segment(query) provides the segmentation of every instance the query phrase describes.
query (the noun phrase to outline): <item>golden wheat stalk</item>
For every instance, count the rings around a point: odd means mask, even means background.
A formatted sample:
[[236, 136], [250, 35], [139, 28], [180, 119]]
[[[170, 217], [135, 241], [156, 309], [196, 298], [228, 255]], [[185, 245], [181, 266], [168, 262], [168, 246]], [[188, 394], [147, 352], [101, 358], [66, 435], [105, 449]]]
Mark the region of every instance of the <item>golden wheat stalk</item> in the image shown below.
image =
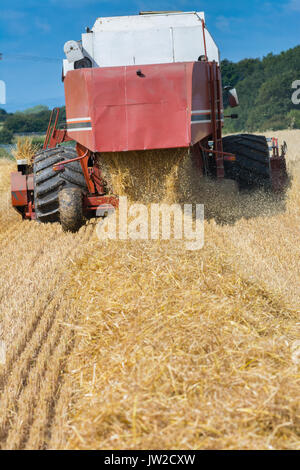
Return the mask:
[[39, 149], [39, 145], [33, 144], [33, 139], [28, 137], [18, 137], [17, 139], [16, 148], [12, 150], [12, 153], [16, 160], [27, 160], [27, 162], [30, 166], [32, 164], [34, 156]]

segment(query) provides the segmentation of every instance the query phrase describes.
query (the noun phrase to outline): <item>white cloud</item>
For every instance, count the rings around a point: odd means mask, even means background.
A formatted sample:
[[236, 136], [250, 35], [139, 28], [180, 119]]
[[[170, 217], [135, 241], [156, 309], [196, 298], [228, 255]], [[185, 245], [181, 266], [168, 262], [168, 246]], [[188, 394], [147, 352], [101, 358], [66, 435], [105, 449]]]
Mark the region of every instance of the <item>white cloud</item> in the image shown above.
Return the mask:
[[299, 11], [300, 13], [300, 0], [290, 0], [287, 6], [289, 10], [295, 11]]
[[215, 24], [217, 29], [224, 33], [233, 33], [235, 29], [241, 27], [245, 22], [245, 18], [230, 17], [226, 17], [221, 15], [216, 18], [216, 20]]
[[24, 18], [25, 14], [24, 12], [17, 10], [5, 10], [1, 12], [1, 18], [6, 21], [15, 21]]
[[224, 16], [218, 16], [216, 19], [216, 25], [217, 29], [218, 29], [223, 32], [229, 32], [230, 30], [230, 22], [228, 18]]
[[23, 11], [17, 10], [11, 10], [7, 10], [1, 11], [0, 17], [0, 21], [1, 21], [3, 25], [2, 27], [6, 27], [9, 31], [15, 35], [20, 36], [25, 35], [30, 29], [26, 20], [26, 15]]
[[51, 27], [49, 23], [43, 18], [37, 17], [34, 18], [34, 22], [32, 25], [32, 19], [30, 22], [28, 19], [28, 15], [26, 12], [19, 10], [12, 10], [8, 9], [1, 12], [0, 16], [0, 20], [10, 31], [16, 35], [24, 35], [30, 32], [34, 27], [40, 31], [44, 33], [48, 33], [51, 31]]
[[61, 0], [51, 0], [51, 3], [58, 5], [61, 7], [72, 8], [76, 8], [78, 7], [83, 8], [88, 4], [92, 4], [96, 3], [100, 5], [108, 2], [109, 0]]
[[51, 26], [45, 21], [40, 18], [36, 18], [35, 21], [35, 26], [44, 33], [49, 33], [51, 30]]

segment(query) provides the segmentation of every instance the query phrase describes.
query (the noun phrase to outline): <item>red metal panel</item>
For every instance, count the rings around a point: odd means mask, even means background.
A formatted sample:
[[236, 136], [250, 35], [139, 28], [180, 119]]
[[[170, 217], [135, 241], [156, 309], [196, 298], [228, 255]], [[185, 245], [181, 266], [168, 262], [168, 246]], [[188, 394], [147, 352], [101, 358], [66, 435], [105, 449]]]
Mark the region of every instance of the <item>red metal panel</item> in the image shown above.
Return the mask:
[[[194, 113], [199, 112], [200, 119], [203, 119], [204, 122], [194, 122], [191, 126], [191, 141], [192, 145], [196, 144], [212, 134], [212, 123], [206, 122], [204, 121], [209, 121], [211, 117], [211, 108], [208, 79], [209, 67], [208, 62], [197, 62], [194, 63], [192, 79], [192, 112]], [[199, 115], [193, 114], [196, 118]]]
[[189, 129], [190, 125], [189, 121], [190, 115], [188, 111], [189, 105], [189, 98], [187, 94], [187, 68], [191, 73], [191, 67], [183, 63], [143, 66], [139, 67], [141, 74], [137, 75], [137, 67], [127, 67], [126, 74], [126, 86], [128, 133], [128, 149], [147, 149], [181, 147], [187, 147], [190, 143]]
[[146, 104], [156, 104], [169, 103], [173, 109], [186, 109], [187, 104], [186, 81], [186, 72], [187, 64], [183, 63], [176, 63], [172, 64], [146, 65], [139, 67], [126, 67], [126, 91], [127, 105]]
[[34, 191], [34, 178], [33, 174], [29, 174], [31, 175], [27, 175], [27, 190], [30, 191]]
[[113, 68], [93, 69], [93, 81], [89, 92], [93, 100], [93, 110], [92, 114], [93, 118], [93, 130], [95, 138], [95, 145], [93, 151], [118, 151], [126, 149], [127, 145], [127, 129], [126, 86], [126, 67], [111, 67]]
[[12, 203], [13, 207], [26, 206], [28, 202], [27, 195], [27, 177], [20, 172], [13, 172], [15, 173], [11, 173], [11, 187]]
[[109, 196], [103, 195], [105, 196], [84, 196], [84, 201], [83, 199], [84, 207], [87, 210], [97, 210], [100, 206], [102, 207], [108, 205], [110, 205], [118, 209], [119, 203], [118, 197], [114, 196]]
[[159, 104], [153, 104], [135, 105], [128, 107], [128, 141], [127, 146], [124, 150], [138, 150], [166, 148], [185, 147], [189, 146], [188, 118], [186, 110], [172, 111], [166, 102]]
[[90, 116], [90, 104], [88, 100], [88, 88], [91, 84], [92, 79], [93, 69], [78, 69], [80, 70], [71, 71], [66, 75], [65, 82], [66, 108], [67, 119], [71, 119]]
[[[80, 69], [68, 72], [64, 82], [65, 88], [66, 111], [67, 125], [69, 120], [91, 117], [93, 107], [92, 94], [89, 92], [93, 84], [93, 73], [94, 69]], [[95, 146], [94, 141], [94, 134], [91, 127], [91, 130], [79, 131], [68, 131], [68, 137], [93, 151]]]
[[[83, 69], [68, 72], [65, 83], [68, 126], [74, 127], [67, 132], [69, 136], [93, 152], [103, 152], [137, 150], [180, 147], [187, 147], [211, 135], [211, 125], [207, 123], [199, 123], [191, 124], [191, 110], [209, 110], [208, 75], [206, 62], [188, 62], [138, 66]], [[74, 124], [84, 118], [90, 118], [88, 125], [92, 128], [82, 130]], [[81, 127], [85, 127], [81, 121]]]

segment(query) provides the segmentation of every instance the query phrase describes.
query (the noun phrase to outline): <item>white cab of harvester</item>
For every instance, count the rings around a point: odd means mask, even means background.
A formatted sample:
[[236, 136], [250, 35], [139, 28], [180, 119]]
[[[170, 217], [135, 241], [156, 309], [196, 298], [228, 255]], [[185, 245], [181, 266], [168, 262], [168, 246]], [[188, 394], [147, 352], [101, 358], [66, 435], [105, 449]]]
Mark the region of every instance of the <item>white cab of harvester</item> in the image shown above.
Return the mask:
[[[98, 18], [92, 30], [82, 35], [82, 40], [79, 44], [84, 56], [90, 59], [93, 67], [110, 67], [181, 62], [193, 62], [205, 55], [205, 42], [208, 61], [220, 62], [219, 50], [210, 33], [203, 25], [205, 18], [204, 12], [193, 12], [149, 13], [132, 16]], [[74, 62], [64, 59], [64, 77], [69, 70], [74, 70]]]

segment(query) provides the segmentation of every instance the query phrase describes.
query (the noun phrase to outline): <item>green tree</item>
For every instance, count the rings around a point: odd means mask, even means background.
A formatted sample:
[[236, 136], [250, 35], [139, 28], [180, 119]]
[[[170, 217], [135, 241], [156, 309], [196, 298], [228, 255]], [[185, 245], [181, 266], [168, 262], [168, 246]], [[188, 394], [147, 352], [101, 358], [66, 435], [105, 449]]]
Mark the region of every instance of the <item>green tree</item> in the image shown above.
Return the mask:
[[[298, 113], [291, 114], [292, 111], [300, 111], [300, 106], [294, 106], [291, 100], [293, 81], [300, 79], [300, 45], [294, 48], [276, 55], [271, 53], [262, 59], [245, 59], [239, 62], [235, 63], [225, 60], [221, 63], [223, 85], [229, 85], [236, 86], [240, 101], [240, 107], [235, 111], [239, 114], [239, 119], [234, 121], [225, 120], [225, 132], [256, 131], [262, 131], [269, 128], [274, 130], [286, 128], [293, 125], [298, 127]], [[227, 109], [228, 103], [224, 95], [224, 105]], [[231, 114], [232, 110], [227, 110], [227, 114]]]
[[288, 128], [293, 129], [300, 129], [300, 110], [294, 109], [287, 114], [287, 118]]
[[30, 114], [36, 114], [40, 113], [44, 111], [49, 111], [49, 108], [47, 106], [41, 105], [37, 105], [37, 106], [29, 108], [23, 111], [22, 113], [27, 115]]
[[0, 143], [5, 144], [11, 144], [14, 136], [13, 132], [4, 128], [0, 130]]
[[0, 122], [1, 122], [5, 121], [8, 115], [8, 114], [4, 109], [0, 109]]
[[4, 123], [4, 127], [14, 133], [23, 133], [46, 132], [50, 116], [50, 111], [46, 110], [48, 111], [44, 111], [34, 114], [16, 113], [8, 117]]

